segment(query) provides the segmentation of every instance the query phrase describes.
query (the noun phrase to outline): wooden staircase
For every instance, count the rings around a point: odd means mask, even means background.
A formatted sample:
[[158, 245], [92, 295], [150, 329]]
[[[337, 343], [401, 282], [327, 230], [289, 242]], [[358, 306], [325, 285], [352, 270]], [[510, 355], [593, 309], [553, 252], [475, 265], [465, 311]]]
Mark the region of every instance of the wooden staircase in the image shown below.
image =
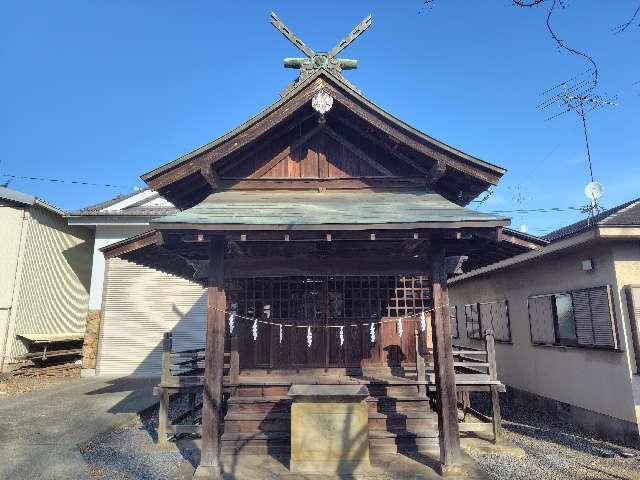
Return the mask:
[[[287, 396], [290, 385], [268, 385], [260, 386], [238, 385], [232, 395], [228, 400], [221, 445], [223, 454], [238, 454], [287, 456], [290, 451], [290, 414], [291, 400]], [[367, 401], [369, 412], [369, 437], [371, 455], [387, 453], [395, 453], [399, 451], [417, 452], [438, 448], [438, 427], [436, 414], [432, 411], [428, 398], [419, 394], [416, 385], [388, 385], [372, 381], [367, 385], [371, 394]]]

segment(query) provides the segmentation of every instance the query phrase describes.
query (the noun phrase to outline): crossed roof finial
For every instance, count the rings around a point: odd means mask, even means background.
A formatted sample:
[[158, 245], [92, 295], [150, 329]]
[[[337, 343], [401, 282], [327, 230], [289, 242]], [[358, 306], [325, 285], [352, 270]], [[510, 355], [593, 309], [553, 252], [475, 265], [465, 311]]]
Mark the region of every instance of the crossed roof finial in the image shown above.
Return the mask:
[[364, 19], [343, 39], [332, 49], [328, 52], [316, 52], [308, 46], [298, 37], [272, 12], [271, 15], [271, 24], [277, 29], [292, 43], [307, 56], [304, 58], [284, 58], [284, 64], [285, 68], [295, 68], [300, 70], [300, 74], [297, 80], [288, 86], [282, 93], [283, 96], [287, 95], [295, 86], [299, 82], [304, 80], [317, 71], [323, 69], [337, 76], [352, 88], [359, 91], [342, 76], [342, 70], [348, 70], [357, 68], [357, 60], [337, 58], [335, 57], [366, 30], [371, 24], [372, 18], [370, 14]]

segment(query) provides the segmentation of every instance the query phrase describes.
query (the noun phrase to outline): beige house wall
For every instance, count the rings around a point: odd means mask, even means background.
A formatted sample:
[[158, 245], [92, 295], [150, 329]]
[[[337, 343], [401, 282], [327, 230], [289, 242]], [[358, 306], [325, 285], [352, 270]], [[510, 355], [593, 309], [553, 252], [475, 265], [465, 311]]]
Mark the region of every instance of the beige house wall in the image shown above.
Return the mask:
[[[472, 344], [479, 341], [467, 339], [464, 312], [464, 304], [504, 299], [508, 301], [512, 343], [497, 343], [496, 350], [499, 377], [504, 383], [515, 388], [629, 422], [637, 423], [636, 406], [632, 389], [628, 332], [628, 319], [621, 309], [620, 286], [616, 273], [623, 267], [614, 265], [614, 260], [630, 251], [612, 249], [610, 241], [582, 245], [577, 248], [539, 257], [529, 262], [473, 278], [450, 283], [450, 303], [457, 306], [460, 337], [455, 343]], [[582, 288], [599, 286], [609, 284], [614, 291], [615, 315], [622, 352], [571, 347], [535, 346], [531, 343], [527, 298], [532, 295], [553, 293]], [[591, 271], [582, 271], [582, 261], [586, 259], [593, 259], [595, 269]], [[638, 260], [625, 265], [624, 269], [632, 276]]]
[[23, 207], [15, 206], [11, 204], [1, 204], [0, 209], [0, 249], [2, 253], [0, 257], [0, 372], [9, 358], [10, 336], [13, 330], [9, 321], [15, 293], [16, 279], [19, 275], [22, 241], [27, 215]]
[[93, 245], [93, 233], [88, 229], [69, 226], [63, 217], [45, 208], [35, 205], [27, 210], [22, 240], [22, 249], [17, 262], [21, 265], [16, 270], [15, 283], [9, 324], [7, 352], [11, 360], [27, 352], [25, 346], [16, 336], [22, 333], [83, 333], [87, 316]]
[[625, 320], [626, 331], [625, 334], [625, 350], [629, 352], [627, 356], [629, 374], [631, 381], [635, 410], [636, 421], [640, 426], [640, 373], [640, 365], [636, 365], [632, 339], [630, 319], [627, 307], [626, 297], [624, 289], [625, 286], [634, 284], [636, 285], [640, 284], [640, 239], [632, 241], [617, 241], [612, 244], [612, 253], [615, 263], [615, 270], [617, 282], [615, 292], [615, 299], [620, 309], [621, 315]]

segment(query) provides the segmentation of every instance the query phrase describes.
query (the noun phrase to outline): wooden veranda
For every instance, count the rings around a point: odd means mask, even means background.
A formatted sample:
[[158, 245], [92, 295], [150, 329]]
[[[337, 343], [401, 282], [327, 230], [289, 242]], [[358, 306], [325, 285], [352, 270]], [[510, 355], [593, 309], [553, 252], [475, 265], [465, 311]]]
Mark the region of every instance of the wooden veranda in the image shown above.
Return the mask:
[[[331, 61], [338, 51], [320, 54], [308, 50], [309, 59], [324, 55], [324, 62], [299, 59], [304, 72], [274, 104], [228, 134], [142, 176], [143, 180], [182, 211], [153, 221], [150, 231], [102, 249], [107, 257], [117, 257], [205, 284], [209, 296], [205, 354], [194, 361], [204, 368], [199, 382], [203, 383], [201, 475], [219, 475], [221, 445], [238, 454], [234, 442], [257, 425], [244, 414], [286, 414], [286, 385], [295, 382], [355, 381], [373, 384], [371, 428], [395, 418], [387, 403], [407, 407], [419, 428], [434, 430], [443, 469], [454, 468], [461, 461], [456, 400], [466, 378], [458, 376], [457, 388], [455, 368], [470, 360], [452, 351], [447, 285], [448, 275], [489, 263], [532, 247], [524, 236], [503, 230], [509, 220], [464, 208], [473, 199], [497, 182], [505, 170], [440, 142], [398, 120], [368, 100], [340, 75], [340, 60]], [[486, 389], [498, 385], [494, 366], [484, 371]], [[421, 312], [431, 327], [416, 340], [415, 331], [422, 332]], [[274, 17], [273, 23], [290, 39], [293, 35]], [[234, 365], [225, 380], [225, 350], [229, 355], [226, 366]], [[479, 368], [488, 368], [492, 362], [480, 360]], [[402, 435], [395, 431], [386, 433], [398, 440]], [[473, 387], [473, 378], [467, 377], [467, 390]], [[378, 373], [366, 379], [372, 368]]]

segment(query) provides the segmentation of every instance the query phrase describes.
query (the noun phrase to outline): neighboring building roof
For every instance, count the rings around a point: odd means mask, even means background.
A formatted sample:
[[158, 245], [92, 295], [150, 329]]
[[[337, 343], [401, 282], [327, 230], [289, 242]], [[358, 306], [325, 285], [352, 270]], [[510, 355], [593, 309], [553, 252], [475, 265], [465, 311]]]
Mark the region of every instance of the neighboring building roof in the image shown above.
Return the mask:
[[569, 248], [573, 248], [582, 244], [602, 238], [639, 238], [638, 227], [640, 227], [640, 198], [636, 198], [598, 214], [554, 231], [542, 237], [542, 241], [546, 241], [547, 245], [537, 249], [511, 256], [485, 266], [481, 266], [456, 277], [450, 281], [455, 282], [508, 268], [516, 265], [535, 260], [544, 255], [555, 254]]
[[65, 212], [61, 209], [37, 197], [4, 187], [0, 187], [0, 199], [26, 206], [39, 206], [51, 212], [61, 216], [65, 216]]
[[178, 211], [173, 205], [161, 197], [159, 194], [148, 189], [143, 189], [129, 194], [119, 195], [109, 200], [85, 207], [69, 213], [69, 217], [100, 217], [111, 216], [134, 217], [145, 217], [152, 218], [172, 214]]
[[640, 198], [635, 199], [622, 204], [600, 213], [592, 218], [590, 217], [572, 224], [556, 230], [544, 236], [543, 239], [553, 242], [582, 232], [596, 225], [617, 226], [640, 226]]
[[424, 192], [391, 192], [352, 190], [328, 190], [323, 192], [303, 191], [237, 191], [231, 190], [212, 194], [198, 205], [178, 213], [156, 219], [150, 223], [160, 228], [179, 228], [184, 225], [207, 224], [209, 229], [215, 227], [228, 228], [234, 225], [251, 225], [267, 228], [271, 226], [286, 226], [290, 229], [310, 227], [316, 225], [325, 227], [329, 225], [387, 225], [392, 226], [417, 224], [426, 227], [432, 224], [473, 223], [483, 227], [487, 224], [506, 225], [509, 219], [460, 207], [436, 193]]

